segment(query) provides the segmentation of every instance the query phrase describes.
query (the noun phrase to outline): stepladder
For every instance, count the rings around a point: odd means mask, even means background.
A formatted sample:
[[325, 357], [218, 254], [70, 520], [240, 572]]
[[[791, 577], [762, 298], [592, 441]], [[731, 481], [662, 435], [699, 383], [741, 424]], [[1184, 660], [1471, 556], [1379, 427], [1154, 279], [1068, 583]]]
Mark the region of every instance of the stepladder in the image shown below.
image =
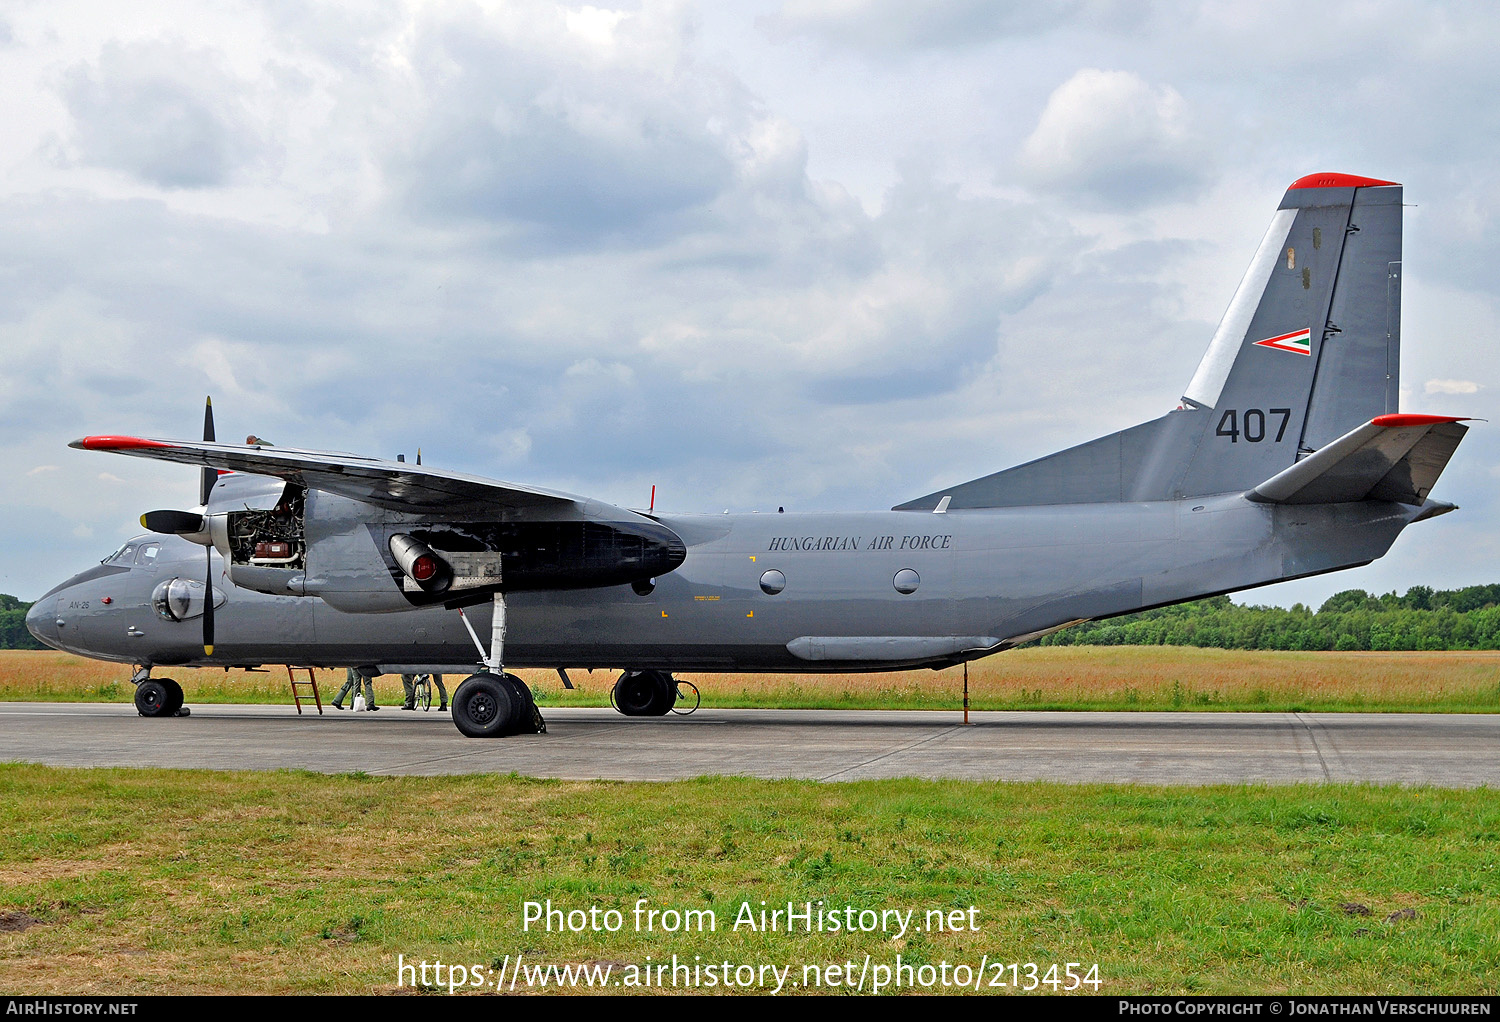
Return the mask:
[[[310, 696], [321, 716], [323, 710], [314, 669], [310, 667], [294, 667], [287, 665], [288, 677], [298, 714], [302, 715], [302, 703], [310, 697], [306, 690], [310, 690]], [[306, 671], [307, 676], [306, 680], [299, 680], [296, 672]]]

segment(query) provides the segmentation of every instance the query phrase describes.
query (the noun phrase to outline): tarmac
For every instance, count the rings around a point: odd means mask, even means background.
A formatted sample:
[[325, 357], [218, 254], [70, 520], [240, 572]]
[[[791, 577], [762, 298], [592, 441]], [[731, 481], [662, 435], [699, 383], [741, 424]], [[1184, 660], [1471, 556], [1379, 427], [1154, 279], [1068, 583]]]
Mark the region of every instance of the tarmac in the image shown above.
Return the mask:
[[1357, 782], [1463, 788], [1500, 785], [1500, 714], [975, 712], [966, 727], [958, 711], [702, 710], [687, 716], [624, 718], [610, 709], [544, 708], [548, 733], [481, 740], [462, 738], [446, 713], [382, 708], [378, 713], [306, 709], [300, 717], [291, 706], [200, 705], [186, 718], [147, 719], [121, 703], [0, 703], [0, 760], [84, 767], [114, 766], [251, 770], [298, 769], [329, 773], [440, 775], [513, 772], [534, 777], [657, 781], [716, 775], [814, 779], [831, 782], [903, 777], [1169, 785]]

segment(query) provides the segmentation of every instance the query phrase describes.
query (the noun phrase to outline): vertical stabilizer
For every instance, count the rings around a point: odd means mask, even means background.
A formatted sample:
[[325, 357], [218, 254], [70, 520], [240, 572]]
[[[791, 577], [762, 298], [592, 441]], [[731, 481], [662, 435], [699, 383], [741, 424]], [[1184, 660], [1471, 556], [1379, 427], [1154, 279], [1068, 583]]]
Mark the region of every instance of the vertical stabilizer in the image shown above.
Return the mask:
[[1184, 397], [1186, 404], [1212, 415], [1176, 490], [1184, 496], [1249, 488], [1376, 416], [1397, 412], [1402, 189], [1394, 183], [1346, 175], [1318, 174], [1296, 181], [1288, 190]]

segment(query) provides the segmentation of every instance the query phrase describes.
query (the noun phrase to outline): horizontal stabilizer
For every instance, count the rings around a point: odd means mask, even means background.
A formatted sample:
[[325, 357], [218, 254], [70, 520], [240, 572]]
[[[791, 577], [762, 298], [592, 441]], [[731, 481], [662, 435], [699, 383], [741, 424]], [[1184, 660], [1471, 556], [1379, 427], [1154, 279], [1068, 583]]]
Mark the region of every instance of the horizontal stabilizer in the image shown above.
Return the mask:
[[1372, 419], [1255, 487], [1245, 495], [1252, 501], [1288, 504], [1318, 504], [1384, 500], [1414, 505], [1422, 504], [1467, 430], [1461, 418], [1429, 415], [1389, 414]]

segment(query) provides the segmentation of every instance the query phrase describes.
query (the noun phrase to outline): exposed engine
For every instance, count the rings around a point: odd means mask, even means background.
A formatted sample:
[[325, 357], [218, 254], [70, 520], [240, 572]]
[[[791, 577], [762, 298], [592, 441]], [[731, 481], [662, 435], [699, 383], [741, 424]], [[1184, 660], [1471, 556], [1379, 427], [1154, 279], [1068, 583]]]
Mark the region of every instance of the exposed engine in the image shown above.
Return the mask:
[[281, 499], [271, 510], [245, 510], [228, 513], [227, 528], [232, 563], [300, 570], [305, 568], [306, 546], [304, 516], [305, 490], [300, 487], [288, 484]]

